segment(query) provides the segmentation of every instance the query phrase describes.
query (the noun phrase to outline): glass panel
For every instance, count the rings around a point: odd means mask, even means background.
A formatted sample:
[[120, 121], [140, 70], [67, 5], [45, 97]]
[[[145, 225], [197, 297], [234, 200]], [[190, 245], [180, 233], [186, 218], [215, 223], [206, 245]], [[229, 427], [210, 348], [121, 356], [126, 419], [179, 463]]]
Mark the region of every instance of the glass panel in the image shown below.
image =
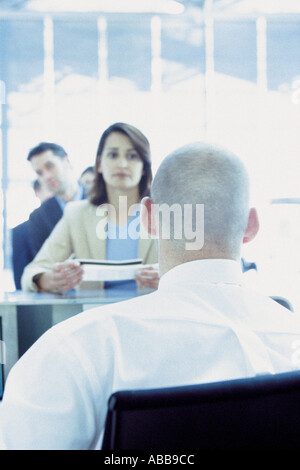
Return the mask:
[[[43, 78], [43, 25], [42, 21], [0, 21], [0, 31], [3, 55], [1, 53], [1, 71], [3, 71], [5, 78], [7, 98], [7, 122], [2, 123], [12, 129], [23, 129], [23, 134], [21, 139], [19, 135], [12, 141], [8, 142], [8, 175], [9, 179], [25, 179], [28, 175], [28, 165], [26, 161], [26, 148], [30, 140], [35, 140], [38, 133], [41, 120], [40, 106]], [[17, 146], [21, 151], [16, 150]]]
[[61, 20], [54, 20], [54, 55], [56, 78], [58, 83], [66, 74], [77, 74], [97, 78], [98, 74], [98, 40], [97, 19], [88, 21], [86, 20], [81, 21]]
[[27, 20], [25, 21], [19, 20], [0, 20], [0, 34], [1, 52], [0, 56], [1, 72], [5, 74], [6, 78], [7, 92], [15, 91], [19, 91], [21, 86], [30, 84], [36, 79], [42, 75], [43, 71], [43, 22], [39, 20]]
[[90, 20], [79, 21], [63, 20], [55, 20], [53, 29], [54, 37], [54, 61], [56, 82], [55, 93], [55, 116], [54, 131], [56, 141], [65, 148], [71, 159], [75, 170], [79, 177], [80, 172], [93, 163], [96, 150], [96, 137], [99, 132], [97, 84], [98, 80], [98, 33], [97, 18]]
[[161, 39], [162, 77], [162, 89], [160, 113], [162, 153], [162, 157], [168, 152], [179, 146], [191, 141], [199, 140], [205, 137], [205, 129], [206, 111], [204, 74], [205, 70], [205, 41], [203, 23], [196, 10], [185, 15], [162, 17]]
[[115, 82], [116, 88], [120, 91], [132, 90], [149, 91], [151, 86], [151, 40], [150, 21], [149, 17], [126, 15], [120, 17], [108, 18], [107, 23], [108, 67], [109, 79], [112, 84]]
[[215, 33], [214, 37], [215, 45], [215, 68], [216, 72], [254, 82], [256, 82], [257, 78], [256, 53], [256, 23], [253, 21], [241, 21], [237, 22], [229, 21], [215, 21]]
[[[267, 29], [267, 59], [268, 81], [269, 88], [273, 90], [279, 90], [284, 92], [289, 91], [296, 86], [300, 87], [300, 30], [299, 21], [278, 21], [272, 20], [268, 22]], [[298, 85], [296, 84], [296, 80], [298, 81]]]
[[[185, 16], [181, 17], [172, 17], [164, 18], [162, 22], [162, 48], [163, 70], [163, 89], [166, 91], [176, 84], [183, 82], [204, 74], [205, 70], [205, 45], [204, 28], [202, 22], [196, 17]], [[200, 88], [200, 93], [204, 90]]]

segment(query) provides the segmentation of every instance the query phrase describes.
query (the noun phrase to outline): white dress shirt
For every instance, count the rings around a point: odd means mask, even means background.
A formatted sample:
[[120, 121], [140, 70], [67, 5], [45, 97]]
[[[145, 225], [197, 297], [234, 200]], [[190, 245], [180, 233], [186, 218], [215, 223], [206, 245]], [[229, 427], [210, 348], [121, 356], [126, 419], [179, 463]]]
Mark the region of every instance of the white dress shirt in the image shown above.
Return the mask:
[[173, 386], [202, 383], [251, 376], [263, 372], [275, 373], [297, 369], [299, 365], [295, 359], [299, 357], [300, 333], [300, 318], [297, 313], [291, 312], [272, 300], [242, 286], [242, 275], [240, 265], [232, 260], [204, 260], [186, 263], [171, 270], [161, 278], [159, 289], [154, 293], [116, 304], [94, 308], [57, 325], [50, 330], [20, 359], [11, 372], [7, 381], [3, 402], [0, 409], [0, 448], [9, 449], [100, 449], [108, 398], [115, 390]]

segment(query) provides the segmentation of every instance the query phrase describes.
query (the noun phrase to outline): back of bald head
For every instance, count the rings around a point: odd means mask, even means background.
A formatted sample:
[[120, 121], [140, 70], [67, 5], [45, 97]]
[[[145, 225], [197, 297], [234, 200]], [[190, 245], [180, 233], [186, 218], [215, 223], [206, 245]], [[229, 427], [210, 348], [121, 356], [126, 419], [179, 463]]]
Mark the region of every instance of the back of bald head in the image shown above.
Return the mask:
[[[249, 178], [245, 167], [241, 160], [228, 150], [209, 143], [196, 142], [180, 148], [165, 158], [158, 170], [153, 181], [151, 193], [154, 204], [158, 206], [179, 204], [183, 209], [186, 204], [194, 207], [198, 204], [204, 205], [204, 248], [223, 250], [226, 255], [230, 251], [239, 252], [248, 220], [249, 212]], [[180, 241], [171, 238], [172, 241], [178, 245]], [[197, 230], [203, 230], [203, 227], [193, 227]]]

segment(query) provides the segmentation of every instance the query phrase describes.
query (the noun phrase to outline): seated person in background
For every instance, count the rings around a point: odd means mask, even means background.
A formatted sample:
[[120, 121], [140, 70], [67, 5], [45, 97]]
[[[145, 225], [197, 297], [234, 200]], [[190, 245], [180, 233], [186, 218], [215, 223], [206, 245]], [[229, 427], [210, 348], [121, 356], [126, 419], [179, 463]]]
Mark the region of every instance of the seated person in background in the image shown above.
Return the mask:
[[63, 214], [64, 207], [68, 202], [78, 200], [85, 198], [85, 192], [83, 187], [78, 183], [69, 158], [66, 151], [59, 145], [54, 143], [43, 142], [29, 151], [27, 159], [30, 162], [40, 181], [53, 195], [48, 199], [38, 208], [31, 213], [29, 219], [28, 228], [34, 255], [39, 251], [44, 242], [48, 237]]
[[[71, 290], [82, 283], [83, 270], [79, 262], [68, 260], [72, 256], [76, 258], [120, 260], [141, 258], [146, 266], [140, 269], [137, 279], [140, 285], [156, 289], [158, 282], [158, 271], [153, 264], [157, 263], [157, 255], [155, 241], [146, 234], [139, 230], [139, 204], [142, 197], [148, 195], [152, 177], [149, 141], [139, 130], [129, 124], [115, 123], [104, 132], [100, 140], [96, 158], [94, 184], [87, 200], [67, 204], [64, 215], [31, 264], [27, 266], [22, 279], [22, 288], [26, 291], [41, 291], [58, 292]], [[118, 288], [136, 289], [136, 281], [118, 281]], [[104, 283], [98, 283], [92, 288], [102, 288]]]
[[[12, 239], [12, 264], [14, 281], [16, 289], [19, 290], [21, 289], [21, 278], [24, 270], [27, 265], [33, 260], [34, 256], [34, 251], [31, 242], [29, 234], [29, 223], [30, 222], [26, 221], [13, 228], [11, 233]], [[52, 195], [48, 188], [41, 184], [37, 178], [33, 183], [33, 189], [37, 198], [38, 198], [41, 204], [52, 196]]]
[[82, 172], [82, 173], [79, 180], [80, 182], [86, 190], [87, 194], [92, 187], [93, 187], [95, 174], [93, 165], [88, 167]]
[[[0, 441], [4, 449], [100, 449], [109, 396], [116, 390], [153, 388], [194, 384], [253, 376], [259, 373], [275, 373], [297, 369], [299, 365], [295, 359], [295, 347], [300, 341], [300, 318], [269, 298], [242, 286], [240, 258], [241, 244], [253, 240], [258, 229], [257, 212], [249, 208], [248, 177], [243, 164], [229, 152], [210, 145], [196, 143], [176, 150], [163, 161], [156, 174], [152, 187], [152, 199], [147, 198], [142, 201], [141, 219], [151, 234], [158, 235], [159, 268], [161, 276], [159, 286], [155, 292], [126, 301], [89, 310], [55, 326], [27, 352], [9, 374], [0, 411]], [[175, 205], [178, 210], [175, 218], [164, 217], [161, 209]], [[205, 219], [203, 244], [203, 221], [200, 214], [204, 204]]]
[[12, 265], [13, 275], [15, 287], [17, 290], [21, 290], [21, 280], [25, 267], [32, 261], [34, 257], [34, 253], [32, 245], [31, 245], [28, 227], [28, 220], [13, 228], [11, 231], [12, 255]]

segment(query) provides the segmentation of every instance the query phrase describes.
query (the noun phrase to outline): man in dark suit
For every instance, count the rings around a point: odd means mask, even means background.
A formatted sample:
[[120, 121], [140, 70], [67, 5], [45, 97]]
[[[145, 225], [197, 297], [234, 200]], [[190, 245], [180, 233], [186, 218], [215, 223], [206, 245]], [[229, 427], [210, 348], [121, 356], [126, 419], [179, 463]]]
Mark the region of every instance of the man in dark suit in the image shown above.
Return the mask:
[[[16, 289], [19, 290], [21, 289], [21, 279], [25, 266], [31, 262], [34, 256], [34, 252], [29, 235], [29, 224], [28, 220], [13, 228], [11, 232], [12, 248], [12, 262], [14, 281]], [[37, 178], [33, 183], [32, 187], [36, 196], [39, 200], [41, 204], [53, 195]]]
[[65, 205], [70, 201], [83, 199], [85, 197], [84, 188], [79, 184], [66, 151], [60, 146], [54, 143], [42, 142], [31, 150], [27, 158], [30, 162], [39, 179], [54, 195], [30, 214], [28, 228], [34, 254], [35, 255], [39, 250], [52, 231], [55, 226], [62, 216]]
[[13, 228], [11, 232], [12, 240], [12, 260], [13, 274], [15, 286], [17, 290], [21, 290], [21, 279], [25, 266], [31, 262], [33, 258], [33, 250], [30, 241], [29, 233], [28, 228], [28, 221], [26, 221]]
[[72, 200], [79, 200], [85, 198], [85, 191], [83, 187], [77, 180], [66, 151], [60, 145], [53, 143], [43, 142], [30, 150], [27, 158], [37, 175], [40, 183], [54, 195], [47, 199], [36, 209], [29, 215], [29, 220], [12, 229], [12, 255], [14, 278], [16, 289], [20, 289], [20, 282], [25, 266], [31, 262], [62, 216], [65, 205]]

